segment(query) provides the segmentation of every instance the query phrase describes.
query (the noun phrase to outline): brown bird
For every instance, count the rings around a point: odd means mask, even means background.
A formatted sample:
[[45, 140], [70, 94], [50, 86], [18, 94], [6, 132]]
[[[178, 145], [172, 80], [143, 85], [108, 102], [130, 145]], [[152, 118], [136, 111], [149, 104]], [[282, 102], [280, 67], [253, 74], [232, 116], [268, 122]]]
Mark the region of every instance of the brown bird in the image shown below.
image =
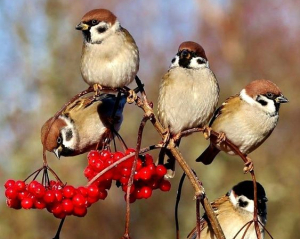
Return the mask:
[[47, 150], [54, 153], [58, 158], [61, 156], [75, 156], [89, 151], [93, 149], [100, 148], [109, 143], [110, 141], [119, 130], [123, 119], [123, 111], [126, 101], [126, 96], [121, 96], [119, 103], [116, 109], [116, 112], [113, 118], [113, 113], [117, 97], [115, 95], [107, 94], [103, 94], [97, 97], [92, 96], [90, 97], [83, 97], [70, 104], [54, 122], [48, 134], [47, 140], [45, 138], [53, 118], [50, 118], [43, 126], [41, 132], [41, 140]]
[[213, 72], [209, 67], [209, 63], [204, 50], [202, 46], [194, 42], [188, 41], [182, 43], [179, 47], [178, 52], [173, 60], [171, 65], [167, 73], [163, 77], [160, 85], [158, 103], [158, 119], [165, 128], [169, 128], [171, 135], [175, 136], [185, 130], [196, 127], [202, 127], [206, 125], [213, 114], [218, 102], [219, 94], [219, 88], [217, 80]]
[[211, 139], [209, 147], [196, 159], [197, 162], [201, 162], [205, 164], [210, 164], [221, 150], [233, 156], [235, 153], [231, 148], [226, 145], [223, 139], [225, 137], [238, 147], [243, 154], [247, 155], [261, 145], [270, 135], [276, 126], [279, 118], [279, 112], [280, 104], [288, 102], [287, 98], [285, 98], [278, 87], [271, 81], [262, 79], [253, 81], [249, 84], [238, 94], [227, 99], [216, 111], [209, 125], [213, 130], [221, 134], [221, 139]]
[[[239, 231], [244, 225], [253, 220], [254, 206], [254, 189], [252, 181], [243, 181], [233, 187], [227, 194], [216, 200], [211, 203], [211, 205], [215, 212], [218, 220], [226, 238], [231, 238], [241, 239], [246, 229], [246, 227]], [[266, 203], [268, 200], [266, 196], [265, 191], [262, 185], [257, 182], [257, 194], [258, 218], [261, 223], [265, 226], [267, 219], [267, 210]], [[206, 214], [204, 214], [200, 221], [201, 239], [215, 239], [216, 237], [213, 232], [211, 225], [210, 225]], [[252, 223], [247, 232], [244, 239], [255, 239], [257, 238], [253, 223]], [[197, 237], [196, 228], [194, 228], [187, 238], [190, 239], [194, 239]], [[264, 231], [261, 225], [260, 228], [262, 238], [264, 238]], [[238, 234], [237, 238], [235, 236]]]
[[88, 12], [83, 16], [81, 22], [76, 27], [77, 30], [81, 30], [84, 38], [82, 51], [81, 64], [81, 71], [84, 81], [96, 89], [101, 89], [102, 87], [119, 88], [126, 86], [134, 80], [139, 68], [139, 50], [133, 38], [127, 30], [121, 26], [116, 16], [108, 10], [104, 9], [95, 9]]
[[[162, 78], [159, 91], [158, 104], [158, 117], [163, 127], [169, 130], [169, 135], [174, 138], [179, 146], [182, 131], [196, 127], [202, 127], [206, 125], [211, 117], [217, 105], [219, 96], [219, 88], [217, 80], [213, 72], [209, 67], [209, 63], [204, 50], [202, 46], [194, 42], [189, 41], [181, 43], [179, 47], [178, 52], [173, 60], [168, 72]], [[175, 161], [167, 150], [166, 152], [170, 158], [168, 168], [174, 171]], [[165, 150], [163, 149], [160, 155], [160, 164], [163, 161]], [[172, 172], [168, 177], [173, 177], [174, 173]]]

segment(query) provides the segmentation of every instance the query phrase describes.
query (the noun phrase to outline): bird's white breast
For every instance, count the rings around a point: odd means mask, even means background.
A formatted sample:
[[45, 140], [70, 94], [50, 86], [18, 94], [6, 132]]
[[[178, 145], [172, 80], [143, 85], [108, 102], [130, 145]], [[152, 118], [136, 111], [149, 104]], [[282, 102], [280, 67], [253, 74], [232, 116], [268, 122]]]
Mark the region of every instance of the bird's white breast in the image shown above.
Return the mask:
[[135, 44], [131, 44], [126, 40], [126, 36], [122, 31], [111, 36], [107, 39], [98, 44], [85, 43], [81, 63], [81, 69], [82, 75], [84, 79], [89, 85], [98, 84], [103, 86], [116, 88], [117, 87], [122, 87], [132, 82], [138, 70], [138, 63], [139, 59], [138, 54], [138, 50]]
[[211, 70], [205, 67], [194, 70], [180, 67], [170, 68], [168, 74], [167, 72], [168, 77], [164, 77], [161, 84], [158, 103], [158, 115], [160, 120], [164, 127], [170, 126], [170, 130], [172, 134], [176, 134], [183, 130], [195, 127], [200, 127], [206, 124], [210, 118], [215, 108], [218, 101], [218, 86], [214, 75]]

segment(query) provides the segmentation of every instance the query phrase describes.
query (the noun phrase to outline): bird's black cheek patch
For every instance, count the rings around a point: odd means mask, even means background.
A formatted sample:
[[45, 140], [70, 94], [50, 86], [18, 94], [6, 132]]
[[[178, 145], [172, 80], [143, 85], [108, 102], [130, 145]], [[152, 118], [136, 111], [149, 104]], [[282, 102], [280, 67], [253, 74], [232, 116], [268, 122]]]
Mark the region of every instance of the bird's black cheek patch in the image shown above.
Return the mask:
[[73, 133], [72, 130], [67, 130], [66, 133], [66, 141], [70, 141], [73, 137]]
[[246, 207], [248, 204], [248, 202], [246, 201], [241, 200], [243, 199], [239, 199], [238, 202], [240, 207]]

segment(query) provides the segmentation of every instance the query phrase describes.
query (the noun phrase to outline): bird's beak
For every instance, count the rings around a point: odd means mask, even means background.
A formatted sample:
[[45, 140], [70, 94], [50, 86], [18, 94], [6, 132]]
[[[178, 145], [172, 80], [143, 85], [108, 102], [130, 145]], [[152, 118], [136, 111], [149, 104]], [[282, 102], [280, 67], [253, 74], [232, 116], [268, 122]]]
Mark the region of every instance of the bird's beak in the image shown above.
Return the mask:
[[191, 57], [191, 53], [190, 55], [189, 51], [185, 50], [182, 50], [179, 56], [181, 59], [190, 59]]
[[80, 30], [85, 31], [83, 30], [88, 30], [89, 26], [89, 25], [86, 24], [81, 22], [81, 23], [78, 24], [75, 28], [76, 30]]
[[62, 150], [62, 148], [60, 145], [59, 147], [53, 150], [53, 152], [58, 159], [60, 159], [61, 154]]
[[275, 100], [276, 103], [285, 103], [289, 102], [287, 98], [282, 95], [278, 96]]

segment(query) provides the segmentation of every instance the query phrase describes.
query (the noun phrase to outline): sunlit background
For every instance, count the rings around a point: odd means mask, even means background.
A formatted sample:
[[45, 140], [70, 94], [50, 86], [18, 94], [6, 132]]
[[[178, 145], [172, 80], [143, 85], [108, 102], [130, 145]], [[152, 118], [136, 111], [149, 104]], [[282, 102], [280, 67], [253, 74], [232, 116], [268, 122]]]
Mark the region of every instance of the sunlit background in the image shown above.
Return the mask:
[[[97, 1], [93, 0], [79, 1], [46, 0], [18, 1], [2, 0], [0, 4], [0, 68], [1, 76], [0, 99], [0, 182], [1, 186], [8, 178], [23, 179], [42, 165], [42, 149], [40, 141], [40, 128], [58, 109], [74, 95], [87, 87], [80, 75], [80, 62], [82, 37], [75, 27], [86, 12], [95, 8], [107, 8], [116, 14], [123, 27], [127, 28], [135, 39], [140, 50], [141, 59], [139, 76], [145, 84], [148, 97], [156, 105], [160, 79], [167, 70], [180, 43], [187, 40], [192, 40], [201, 44], [205, 49], [212, 69], [218, 78], [221, 90], [219, 105], [229, 96], [238, 93], [248, 82], [260, 78], [266, 78], [276, 83], [290, 102], [281, 106], [279, 123], [271, 136], [261, 147], [250, 155], [254, 162], [257, 179], [265, 188], [269, 199], [267, 228], [275, 238], [291, 239], [298, 238], [300, 233], [299, 146], [300, 136], [298, 127], [300, 115], [299, 99], [300, 85], [300, 23], [299, 2], [293, 0], [253, 1], [175, 1], [143, 0], [131, 1]], [[113, 186], [106, 200], [99, 202], [89, 209], [88, 213], [84, 218], [68, 217], [61, 233], [61, 239], [90, 238], [116, 239], [121, 237], [124, 229], [125, 213], [125, 204], [122, 190]], [[243, 163], [238, 157], [229, 157], [221, 152], [212, 165], [206, 166], [194, 163], [194, 159], [204, 150], [208, 143], [200, 133], [183, 139], [180, 149], [184, 157], [196, 171], [206, 190], [208, 198], [212, 200], [224, 194], [235, 184], [251, 177], [242, 173]], [[176, 190], [182, 171], [178, 166], [176, 176], [171, 182], [173, 186], [169, 193], [154, 192], [150, 199], [140, 200], [132, 205], [131, 230], [132, 238], [175, 238], [174, 209]], [[44, 210], [13, 210], [6, 207], [3, 185], [0, 189], [0, 239], [26, 239], [53, 238], [60, 221]], [[58, 160], [52, 154], [48, 154], [49, 164], [65, 182], [77, 186], [87, 184], [83, 171], [87, 163], [86, 155]], [[182, 201], [179, 209], [181, 232], [181, 238], [185, 238], [195, 224], [195, 203], [193, 199], [193, 191], [188, 181], [184, 185]], [[128, 105], [125, 110], [125, 120], [120, 132], [129, 146], [135, 147], [137, 131], [143, 112], [133, 105]], [[148, 125], [144, 132], [143, 146], [159, 143], [160, 138], [152, 126]], [[158, 152], [152, 152], [156, 158]]]

